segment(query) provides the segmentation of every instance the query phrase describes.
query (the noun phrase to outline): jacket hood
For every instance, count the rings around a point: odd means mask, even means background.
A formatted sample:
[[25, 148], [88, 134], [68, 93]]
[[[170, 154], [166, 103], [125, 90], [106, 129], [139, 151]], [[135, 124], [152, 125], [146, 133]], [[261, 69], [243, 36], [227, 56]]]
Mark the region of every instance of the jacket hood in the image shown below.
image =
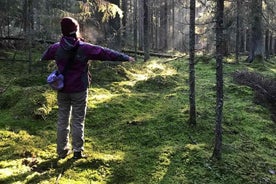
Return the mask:
[[72, 50], [72, 49], [77, 47], [78, 46], [80, 41], [78, 39], [71, 37], [63, 36], [60, 41], [60, 43], [61, 47], [65, 50]]

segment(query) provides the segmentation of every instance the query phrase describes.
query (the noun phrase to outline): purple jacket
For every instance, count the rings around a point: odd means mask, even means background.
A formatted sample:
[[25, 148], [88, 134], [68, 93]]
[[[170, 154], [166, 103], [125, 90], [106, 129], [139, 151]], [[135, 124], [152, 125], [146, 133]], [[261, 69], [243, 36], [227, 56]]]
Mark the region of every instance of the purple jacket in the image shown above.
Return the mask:
[[77, 53], [75, 59], [70, 67], [64, 75], [64, 88], [60, 91], [66, 93], [80, 92], [86, 90], [91, 82], [89, 77], [88, 64], [88, 60], [113, 61], [129, 61], [129, 56], [119, 52], [110, 49], [95, 45], [75, 39], [71, 37], [67, 37], [63, 36], [60, 41], [50, 46], [44, 53], [41, 60], [55, 60], [59, 71], [61, 72], [65, 69], [66, 64], [69, 60], [70, 50], [77, 47]]

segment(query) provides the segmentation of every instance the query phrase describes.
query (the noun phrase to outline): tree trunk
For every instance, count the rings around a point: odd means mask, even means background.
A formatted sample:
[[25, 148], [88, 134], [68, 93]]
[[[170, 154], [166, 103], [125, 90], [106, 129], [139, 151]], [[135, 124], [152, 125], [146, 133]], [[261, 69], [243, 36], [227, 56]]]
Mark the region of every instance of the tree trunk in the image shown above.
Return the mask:
[[139, 38], [138, 36], [139, 40], [139, 45], [138, 49], [141, 50], [143, 50], [144, 46], [144, 10], [143, 5], [144, 7], [144, 3], [143, 1], [145, 0], [139, 0], [138, 2], [139, 20], [138, 26], [139, 30], [138, 28]]
[[189, 124], [195, 126], [196, 124], [196, 113], [195, 94], [195, 70], [194, 66], [195, 48], [195, 7], [196, 3], [195, 0], [190, 0], [190, 36], [189, 53], [190, 57], [189, 58], [189, 79], [190, 93], [189, 97], [190, 107], [190, 115]]
[[164, 50], [167, 51], [168, 49], [168, 5], [167, 0], [165, 0], [164, 9], [164, 38], [163, 36], [164, 42]]
[[[108, 25], [108, 32], [107, 30], [108, 36], [108, 47], [117, 50], [121, 50], [121, 30], [120, 32], [121, 25], [121, 21], [119, 15], [117, 14], [115, 18], [109, 20]], [[120, 0], [109, 0], [109, 2], [114, 4], [120, 7]]]
[[274, 38], [274, 48], [273, 51], [275, 55], [276, 53], [276, 38]]
[[[154, 17], [155, 15], [154, 28], [155, 30], [154, 31], [155, 35], [154, 40], [154, 49], [158, 51], [159, 49], [160, 43], [159, 45], [160, 41], [159, 39], [160, 35], [159, 29], [160, 23], [160, 10], [156, 7], [154, 7]], [[157, 4], [157, 0], [154, 0], [154, 3]]]
[[268, 59], [269, 57], [269, 30], [268, 28], [265, 32], [265, 58]]
[[122, 2], [122, 9], [124, 13], [122, 20], [122, 35], [121, 46], [124, 47], [127, 39], [127, 25], [128, 9], [128, 1], [124, 1], [126, 2]]
[[223, 52], [223, 47], [222, 47], [224, 42], [223, 31], [223, 22], [224, 4], [224, 0], [217, 0], [216, 15], [216, 88], [217, 92], [216, 109], [216, 116], [215, 137], [215, 144], [212, 157], [217, 160], [221, 160], [222, 139], [222, 123], [223, 103]]
[[240, 62], [239, 61], [240, 44], [240, 16], [241, 10], [240, 12], [241, 4], [241, 0], [237, 0], [237, 9], [236, 24], [236, 36], [235, 51], [235, 55], [236, 63]]
[[145, 0], [143, 0], [144, 6], [144, 61], [145, 61], [149, 60], [150, 56], [149, 51], [149, 22], [148, 9], [148, 5], [149, 1]]
[[167, 49], [168, 45], [167, 32], [168, 20], [167, 22], [168, 15], [168, 11], [167, 0], [162, 0], [160, 4], [161, 4], [160, 9], [160, 33], [159, 42], [160, 46], [159, 46], [162, 51], [168, 50]]
[[[10, 25], [9, 27], [10, 23], [10, 12], [8, 11], [7, 21], [8, 25], [7, 28], [8, 26], [7, 34], [9, 38], [10, 35]], [[6, 8], [8, 8], [6, 9], [10, 8], [10, 1], [7, 2], [6, 0], [7, 6]]]
[[133, 0], [135, 1], [134, 6], [134, 44], [135, 56], [135, 60], [137, 60], [137, 43], [138, 45], [137, 40], [138, 33], [137, 26], [138, 23], [137, 18], [137, 9], [138, 3], [137, 1], [139, 0]]
[[270, 47], [269, 51], [269, 55], [272, 56], [273, 56], [273, 35], [271, 31], [270, 35], [270, 39], [268, 40], [270, 40], [269, 45], [269, 49]]
[[29, 8], [28, 2], [29, 2], [28, 0], [24, 0], [23, 7], [23, 28], [24, 34], [27, 34], [29, 21], [29, 14], [28, 16], [29, 11], [28, 6]]
[[246, 44], [245, 45], [245, 51], [250, 52], [250, 44], [251, 46], [250, 39], [251, 35], [250, 34], [250, 30], [248, 29], [246, 29], [245, 34], [245, 38], [246, 36], [245, 40]]
[[252, 0], [251, 9], [252, 10], [251, 15], [252, 26], [251, 29], [251, 42], [249, 55], [247, 59], [247, 60], [249, 63], [253, 62], [257, 57], [259, 60], [263, 60], [264, 56], [263, 45], [263, 38], [262, 31], [263, 33], [262, 26], [262, 0]]
[[172, 49], [175, 50], [175, 0], [172, 0]]
[[[245, 29], [246, 31], [245, 20], [244, 22], [243, 18], [240, 17], [239, 21], [240, 19], [240, 44], [239, 48], [240, 52], [244, 53], [246, 50], [246, 33]], [[243, 2], [240, 0], [239, 0], [241, 4], [242, 7], [240, 7], [240, 11], [243, 12]], [[240, 12], [240, 16], [242, 15]]]

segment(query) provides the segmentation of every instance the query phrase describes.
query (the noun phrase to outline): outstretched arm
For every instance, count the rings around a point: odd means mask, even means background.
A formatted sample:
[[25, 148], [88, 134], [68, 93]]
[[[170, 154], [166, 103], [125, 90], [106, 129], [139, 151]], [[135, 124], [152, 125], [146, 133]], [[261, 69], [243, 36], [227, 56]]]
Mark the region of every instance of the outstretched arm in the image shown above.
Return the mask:
[[88, 44], [86, 45], [85, 46], [85, 50], [88, 57], [88, 59], [92, 60], [109, 61], [131, 61], [131, 62], [135, 61], [135, 59], [125, 54], [108, 48], [103, 47], [96, 45]]

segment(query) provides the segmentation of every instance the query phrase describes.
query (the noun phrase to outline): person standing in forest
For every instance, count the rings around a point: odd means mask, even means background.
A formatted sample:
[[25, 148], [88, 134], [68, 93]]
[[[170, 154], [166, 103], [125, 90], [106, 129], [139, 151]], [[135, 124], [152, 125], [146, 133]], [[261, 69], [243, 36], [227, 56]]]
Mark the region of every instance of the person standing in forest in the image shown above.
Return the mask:
[[[84, 149], [84, 125], [86, 113], [88, 94], [88, 90], [91, 80], [89, 73], [88, 64], [88, 60], [115, 61], [134, 61], [134, 58], [111, 49], [85, 42], [80, 39], [79, 26], [78, 21], [71, 17], [63, 17], [60, 23], [62, 35], [60, 41], [50, 46], [43, 54], [41, 60], [55, 60], [59, 72], [66, 70], [64, 74], [64, 87], [57, 92], [58, 111], [57, 132], [57, 155], [62, 159], [67, 157], [71, 152], [71, 146], [69, 142], [69, 137], [70, 131], [72, 128], [72, 140], [73, 158], [78, 159], [86, 157], [83, 153]], [[71, 57], [71, 63], [67, 65], [70, 61]]]

